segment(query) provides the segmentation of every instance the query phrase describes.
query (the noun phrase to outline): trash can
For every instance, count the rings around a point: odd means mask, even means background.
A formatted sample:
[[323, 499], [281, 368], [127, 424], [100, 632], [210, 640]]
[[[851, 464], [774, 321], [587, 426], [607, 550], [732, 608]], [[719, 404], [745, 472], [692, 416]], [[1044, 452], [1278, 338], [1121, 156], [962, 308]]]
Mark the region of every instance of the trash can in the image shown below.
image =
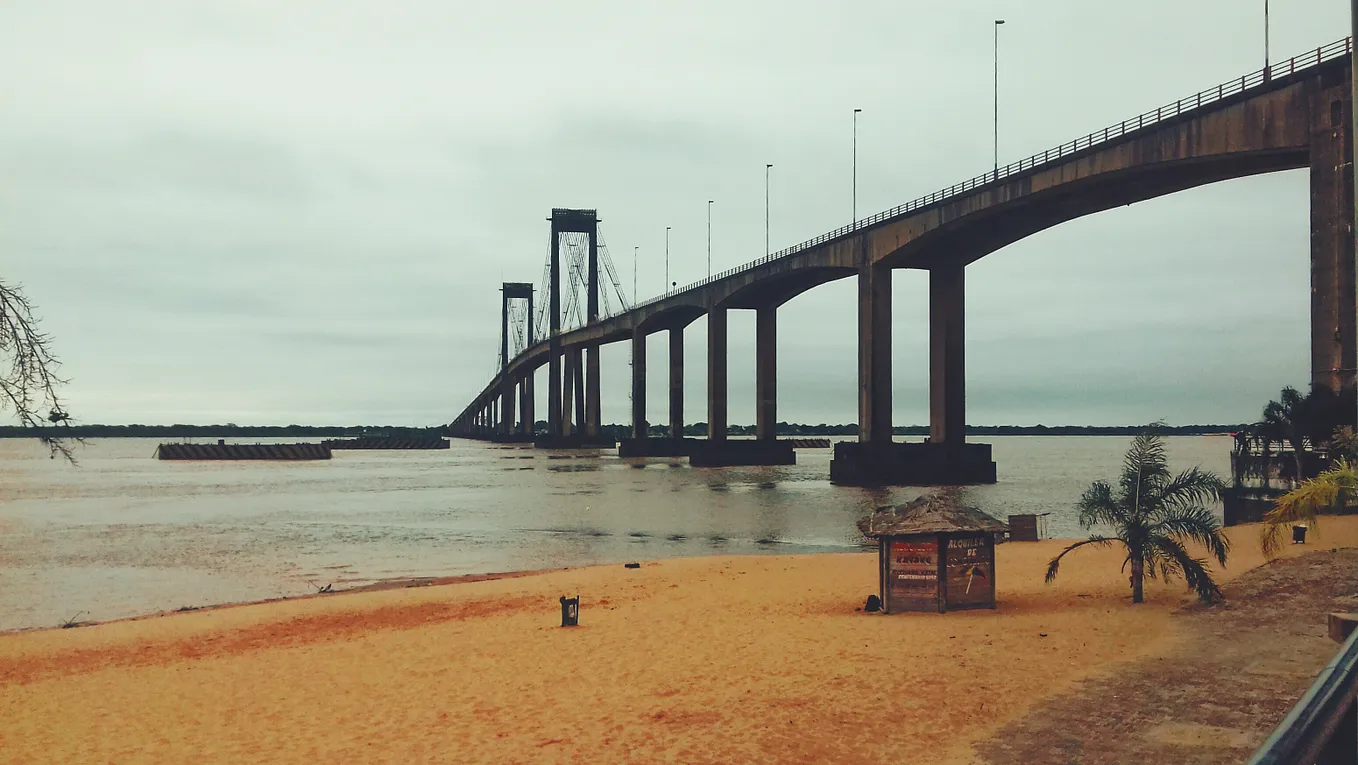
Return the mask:
[[569, 599], [563, 596], [560, 599], [562, 612], [561, 617], [563, 627], [572, 626], [578, 626], [579, 596]]
[[1294, 544], [1304, 544], [1308, 526], [1304, 524], [1298, 524], [1292, 526], [1292, 540]]

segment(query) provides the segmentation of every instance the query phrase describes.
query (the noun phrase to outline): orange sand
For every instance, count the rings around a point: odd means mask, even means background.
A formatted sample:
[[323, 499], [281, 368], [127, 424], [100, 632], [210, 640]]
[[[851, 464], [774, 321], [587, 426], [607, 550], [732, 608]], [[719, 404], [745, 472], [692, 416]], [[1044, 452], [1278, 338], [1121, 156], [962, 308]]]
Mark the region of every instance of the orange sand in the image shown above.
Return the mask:
[[[711, 558], [663, 561], [630, 571], [619, 565], [444, 586], [343, 594], [84, 627], [0, 636], [0, 757], [5, 763], [632, 762], [971, 762], [970, 746], [1042, 699], [1111, 664], [1166, 650], [1176, 636], [1171, 611], [1185, 600], [1181, 584], [1148, 586], [1148, 604], [1132, 607], [1116, 551], [1086, 550], [1069, 556], [1056, 586], [1041, 582], [1046, 562], [1063, 542], [1009, 543], [998, 548], [999, 610], [935, 615], [868, 616], [855, 611], [876, 586], [875, 554]], [[1358, 544], [1358, 517], [1328, 518], [1304, 548], [1288, 547], [1287, 553]], [[1253, 527], [1238, 527], [1228, 578], [1262, 562]], [[582, 594], [581, 627], [559, 629], [558, 595]]]

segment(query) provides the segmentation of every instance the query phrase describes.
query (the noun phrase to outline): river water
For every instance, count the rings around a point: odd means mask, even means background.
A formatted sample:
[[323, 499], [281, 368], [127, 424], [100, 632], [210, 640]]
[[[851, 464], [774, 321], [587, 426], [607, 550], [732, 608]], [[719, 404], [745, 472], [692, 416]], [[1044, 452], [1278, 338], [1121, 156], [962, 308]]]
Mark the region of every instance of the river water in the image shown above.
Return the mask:
[[[71, 618], [102, 620], [192, 606], [302, 594], [332, 582], [338, 590], [386, 578], [495, 572], [710, 554], [807, 553], [860, 549], [855, 520], [876, 506], [907, 501], [920, 489], [869, 490], [829, 484], [830, 450], [800, 450], [796, 467], [693, 469], [683, 460], [622, 461], [612, 452], [553, 452], [456, 440], [447, 451], [337, 451], [330, 462], [162, 462], [153, 458], [156, 440], [106, 439], [79, 448], [77, 467], [52, 459], [32, 440], [0, 439], [0, 630], [54, 625]], [[1130, 438], [1120, 437], [991, 437], [1000, 483], [967, 489], [967, 501], [1001, 519], [1012, 513], [1047, 513], [1050, 536], [1080, 536], [1073, 503], [1093, 479], [1115, 477]], [[1202, 467], [1226, 476], [1231, 442], [1228, 437], [1168, 438], [1171, 468]]]

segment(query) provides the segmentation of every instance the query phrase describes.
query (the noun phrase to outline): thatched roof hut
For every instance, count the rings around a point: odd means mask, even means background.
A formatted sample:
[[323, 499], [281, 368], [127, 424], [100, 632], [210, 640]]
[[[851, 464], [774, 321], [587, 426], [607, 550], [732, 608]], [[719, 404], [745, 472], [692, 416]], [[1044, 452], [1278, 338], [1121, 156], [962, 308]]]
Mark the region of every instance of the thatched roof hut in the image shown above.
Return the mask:
[[995, 608], [994, 551], [997, 533], [1007, 531], [1006, 525], [975, 508], [961, 505], [958, 489], [948, 488], [896, 507], [884, 507], [859, 522], [859, 528], [866, 537], [877, 539], [879, 547], [879, 588], [882, 607], [886, 614], [913, 611], [944, 611], [962, 608]]
[[944, 533], [990, 533], [1008, 531], [1006, 525], [976, 508], [965, 506], [960, 503], [960, 493], [956, 488], [950, 487], [920, 497], [908, 503], [894, 507], [884, 506], [858, 522], [858, 528], [867, 538]]

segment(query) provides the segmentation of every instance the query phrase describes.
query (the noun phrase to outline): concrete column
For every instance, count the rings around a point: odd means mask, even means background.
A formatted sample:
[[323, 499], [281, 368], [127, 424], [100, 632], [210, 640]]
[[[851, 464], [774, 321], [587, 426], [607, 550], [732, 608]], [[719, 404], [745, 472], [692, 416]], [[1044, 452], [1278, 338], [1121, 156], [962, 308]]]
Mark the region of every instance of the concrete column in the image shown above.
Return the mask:
[[671, 438], [678, 439], [683, 438], [684, 426], [684, 346], [683, 327], [673, 327], [668, 331], [669, 339], [669, 418]]
[[[1351, 133], [1350, 97], [1346, 81], [1342, 86], [1312, 93], [1310, 100], [1311, 122], [1310, 178], [1311, 224], [1311, 379], [1313, 384], [1340, 393], [1354, 394], [1356, 370], [1358, 366], [1358, 285], [1355, 281], [1355, 245], [1352, 227], [1354, 210], [1353, 145]], [[1358, 419], [1357, 411], [1350, 416]]]
[[564, 387], [562, 391], [561, 420], [561, 435], [566, 436], [571, 435], [580, 423], [572, 417], [574, 412], [575, 372], [576, 356], [574, 352], [569, 349], [563, 352], [564, 372]]
[[930, 270], [929, 282], [930, 338], [930, 442], [957, 446], [965, 442], [966, 409], [965, 405], [964, 266], [941, 266]]
[[708, 313], [707, 395], [708, 441], [725, 441], [727, 437], [727, 308], [713, 308]]
[[633, 439], [644, 439], [648, 438], [648, 425], [646, 419], [646, 336], [644, 330], [637, 328], [633, 330], [631, 351], [632, 359], [632, 407]]
[[501, 369], [502, 371], [507, 367], [509, 359], [508, 348], [508, 311], [509, 299], [503, 287], [502, 288], [502, 332], [501, 355]]
[[499, 432], [504, 435], [510, 434], [513, 430], [515, 411], [513, 392], [514, 392], [514, 383], [506, 377], [501, 386], [500, 406], [501, 418], [499, 424]]
[[572, 399], [574, 406], [574, 415], [575, 431], [583, 434], [586, 430], [585, 399], [584, 372], [584, 348], [578, 346], [570, 351], [572, 355], [571, 364], [573, 372], [573, 384]]
[[585, 432], [588, 436], [596, 437], [600, 434], [601, 424], [600, 355], [602, 347], [596, 344], [586, 349], [585, 381]]
[[756, 432], [758, 440], [767, 441], [776, 441], [777, 401], [777, 379], [776, 306], [759, 307], [756, 312]]
[[868, 262], [862, 267], [858, 276], [859, 294], [858, 306], [859, 310], [859, 442], [881, 446], [891, 442], [892, 414], [891, 326], [892, 322], [891, 292], [891, 269]]
[[[600, 372], [600, 359], [601, 345], [591, 345], [587, 350], [586, 364], [584, 369], [585, 379], [585, 393], [584, 432], [591, 437], [598, 437], [601, 429]], [[587, 285], [587, 321], [592, 324], [600, 319], [599, 308], [601, 288], [599, 280], [598, 240], [597, 221], [592, 221], [588, 234]]]
[[549, 343], [548, 436], [559, 437], [565, 434], [566, 427], [563, 421], [562, 352], [560, 337], [561, 306], [560, 281], [559, 233], [554, 220], [551, 225], [549, 272]]
[[535, 371], [530, 370], [525, 375], [521, 384], [523, 400], [521, 407], [523, 427], [523, 433], [531, 437], [535, 435], [535, 390], [534, 383]]

